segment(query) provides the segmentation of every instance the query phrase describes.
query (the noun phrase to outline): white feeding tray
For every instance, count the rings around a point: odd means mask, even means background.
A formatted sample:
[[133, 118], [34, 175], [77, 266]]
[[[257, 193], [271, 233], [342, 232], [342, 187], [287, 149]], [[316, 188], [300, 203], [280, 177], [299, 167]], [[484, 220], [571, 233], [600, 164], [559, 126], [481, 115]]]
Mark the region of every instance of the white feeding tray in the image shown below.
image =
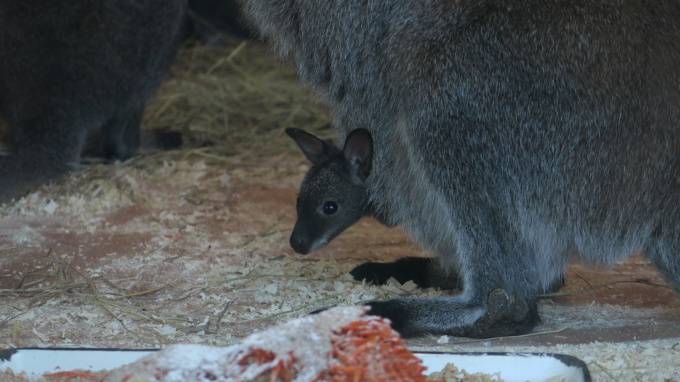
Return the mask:
[[[540, 381], [553, 382], [591, 382], [590, 374], [585, 364], [580, 360], [570, 356], [554, 354], [516, 353], [415, 353], [423, 362], [428, 374], [442, 370], [449, 363], [454, 364], [457, 369], [471, 373], [484, 373], [500, 377], [504, 382], [536, 382]], [[132, 362], [156, 350], [100, 349], [64, 349], [60, 348], [44, 349], [27, 349], [0, 350], [0, 371], [10, 368], [16, 373], [24, 372], [30, 375], [37, 375], [49, 372], [69, 370], [88, 370], [95, 371], [112, 369]]]
[[512, 382], [590, 382], [591, 378], [587, 367], [584, 362], [577, 358], [571, 356], [556, 354], [528, 353], [415, 353], [423, 362], [428, 374], [443, 370], [448, 363], [453, 364], [459, 370], [463, 370], [470, 374], [482, 373], [500, 377], [503, 381]]

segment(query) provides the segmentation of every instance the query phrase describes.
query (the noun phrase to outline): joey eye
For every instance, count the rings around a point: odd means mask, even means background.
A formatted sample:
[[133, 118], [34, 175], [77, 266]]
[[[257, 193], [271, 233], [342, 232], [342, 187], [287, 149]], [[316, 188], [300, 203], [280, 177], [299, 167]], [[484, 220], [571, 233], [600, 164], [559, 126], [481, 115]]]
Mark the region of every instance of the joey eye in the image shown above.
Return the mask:
[[336, 202], [332, 201], [325, 201], [323, 205], [323, 213], [326, 215], [332, 215], [336, 213], [338, 209], [338, 206]]

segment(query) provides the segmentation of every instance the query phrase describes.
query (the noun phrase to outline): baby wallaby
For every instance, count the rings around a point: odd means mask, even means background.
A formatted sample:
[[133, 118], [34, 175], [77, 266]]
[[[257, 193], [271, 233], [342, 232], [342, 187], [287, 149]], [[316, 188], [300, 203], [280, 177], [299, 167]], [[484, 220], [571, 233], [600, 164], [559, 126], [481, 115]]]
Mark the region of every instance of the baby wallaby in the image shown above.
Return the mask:
[[76, 0], [64, 2], [45, 0], [0, 0], [0, 117], [9, 127], [11, 133], [10, 156], [0, 156], [0, 203], [21, 195], [37, 185], [55, 178], [78, 166], [85, 143], [93, 134], [100, 134], [98, 153], [109, 159], [127, 159], [136, 152], [140, 141], [140, 125], [145, 105], [160, 83], [176, 53], [184, 25], [186, 0], [127, 0], [105, 1]]
[[305, 254], [325, 246], [334, 238], [366, 215], [371, 214], [365, 181], [371, 170], [372, 156], [372, 139], [367, 130], [361, 129], [354, 130], [347, 138], [342, 150], [331, 142], [323, 140], [302, 130], [290, 128], [285, 131], [297, 144], [312, 165], [303, 181], [297, 202], [298, 219], [290, 239], [291, 247], [298, 253]]
[[[285, 131], [297, 144], [312, 166], [303, 180], [297, 202], [297, 220], [290, 239], [291, 246], [297, 253], [306, 254], [321, 248], [364, 216], [369, 216], [388, 226], [392, 226], [386, 216], [375, 210], [369, 201], [369, 190], [365, 182], [372, 169], [373, 143], [370, 133], [365, 129], [357, 129], [348, 134], [342, 150], [330, 141], [321, 139], [300, 129], [289, 128]], [[444, 289], [455, 289], [460, 287], [458, 277], [451, 271], [444, 272], [435, 259], [423, 257], [406, 257], [393, 262], [367, 262], [356, 267], [349, 273], [356, 279], [375, 284], [383, 284], [391, 277], [402, 283], [413, 280], [420, 288], [437, 287]]]

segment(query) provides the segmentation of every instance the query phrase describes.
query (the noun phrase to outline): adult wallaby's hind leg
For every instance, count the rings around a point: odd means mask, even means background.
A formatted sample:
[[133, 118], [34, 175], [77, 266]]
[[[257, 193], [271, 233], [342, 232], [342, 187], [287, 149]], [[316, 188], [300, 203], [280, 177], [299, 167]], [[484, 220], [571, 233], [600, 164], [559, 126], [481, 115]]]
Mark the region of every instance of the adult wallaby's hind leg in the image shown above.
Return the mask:
[[123, 161], [132, 157], [140, 151], [155, 150], [169, 150], [181, 147], [183, 141], [181, 132], [160, 130], [142, 131], [141, 127], [145, 104], [123, 109], [114, 115], [104, 126], [100, 134], [93, 137], [93, 141], [84, 148], [83, 156], [89, 156], [100, 157], [110, 161], [119, 160]]
[[498, 288], [485, 293], [478, 291], [464, 292], [460, 295], [450, 297], [404, 298], [369, 303], [370, 313], [390, 319], [392, 323], [392, 327], [406, 337], [416, 336], [425, 334], [446, 335], [486, 338], [522, 334], [530, 331], [539, 321], [536, 299], [511, 294], [503, 289]]
[[462, 285], [462, 281], [459, 275], [455, 272], [444, 272], [441, 268], [437, 260], [433, 258], [413, 257], [408, 257], [385, 263], [373, 262], [366, 262], [354, 268], [350, 273], [356, 280], [361, 281], [365, 280], [369, 283], [377, 285], [382, 285], [386, 283], [388, 279], [394, 278], [401, 283], [412, 281], [421, 288], [426, 288], [433, 287], [451, 290], [456, 289], [460, 289]]
[[[554, 272], [557, 280], [560, 270], [537, 270], [528, 266], [534, 258], [532, 250], [502, 217], [496, 215], [492, 209], [477, 201], [460, 199], [460, 204], [469, 203], [469, 209], [462, 205], [461, 210], [477, 210], [475, 214], [461, 216], [456, 226], [461, 227], [455, 235], [458, 239], [454, 250], [457, 254], [463, 278], [463, 291], [460, 295], [449, 297], [409, 298], [372, 302], [370, 313], [389, 318], [394, 328], [405, 336], [415, 336], [425, 334], [441, 334], [484, 338], [520, 334], [529, 331], [539, 321], [536, 305], [537, 296], [542, 290], [537, 272]], [[452, 256], [448, 252], [439, 256]]]
[[85, 118], [69, 112], [68, 108], [47, 108], [43, 113], [37, 112], [31, 114], [30, 118], [16, 119], [9, 115], [7, 119], [13, 130], [14, 151], [10, 156], [0, 157], [0, 202], [4, 202], [16, 197], [20, 196], [40, 184], [60, 176], [78, 165], [80, 152], [85, 138], [88, 123], [98, 123], [98, 121]]

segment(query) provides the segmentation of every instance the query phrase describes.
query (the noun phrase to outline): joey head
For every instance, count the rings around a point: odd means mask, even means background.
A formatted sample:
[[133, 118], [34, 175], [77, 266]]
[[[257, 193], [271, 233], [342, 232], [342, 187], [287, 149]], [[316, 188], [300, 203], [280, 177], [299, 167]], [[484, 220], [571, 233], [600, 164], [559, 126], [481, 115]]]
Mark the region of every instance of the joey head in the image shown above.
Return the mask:
[[365, 182], [371, 171], [372, 151], [372, 139], [367, 130], [361, 129], [354, 130], [347, 138], [343, 148], [339, 148], [332, 143], [318, 138], [313, 135], [299, 129], [287, 129], [286, 133], [293, 139], [313, 165], [304, 178], [297, 201], [297, 211], [298, 217], [290, 239], [291, 246], [297, 253], [306, 254], [324, 246], [346, 229], [370, 212]]
[[[323, 140], [300, 129], [286, 129], [287, 133], [298, 145], [305, 155], [313, 164], [304, 178], [298, 198], [297, 205], [298, 218], [290, 240], [291, 247], [298, 253], [305, 254], [321, 248], [364, 216], [372, 216], [384, 225], [393, 226], [387, 216], [376, 211], [370, 204], [368, 190], [366, 183], [371, 172], [373, 153], [373, 143], [369, 132], [364, 129], [356, 129], [349, 134], [342, 149], [329, 141]], [[368, 262], [358, 265], [349, 273], [357, 280], [363, 280], [375, 284], [385, 284], [389, 278], [393, 278], [402, 283], [413, 280], [420, 288], [437, 287], [444, 289], [459, 289], [459, 279], [449, 272], [443, 272], [437, 262], [433, 258], [417, 257], [406, 257], [393, 262]]]

